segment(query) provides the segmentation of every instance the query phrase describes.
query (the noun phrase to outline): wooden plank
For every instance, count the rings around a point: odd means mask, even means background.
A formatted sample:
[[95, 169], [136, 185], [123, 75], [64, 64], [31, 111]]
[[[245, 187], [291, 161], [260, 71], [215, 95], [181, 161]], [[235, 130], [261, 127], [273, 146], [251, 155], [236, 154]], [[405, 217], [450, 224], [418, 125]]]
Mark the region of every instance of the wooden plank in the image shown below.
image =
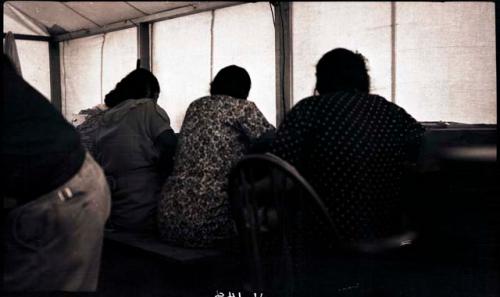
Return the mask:
[[215, 9], [219, 9], [236, 5], [244, 4], [246, 2], [236, 2], [222, 1], [212, 2], [209, 1], [205, 2], [199, 2], [180, 7], [174, 9], [129, 20], [118, 22], [100, 27], [61, 34], [54, 37], [56, 41], [62, 41], [110, 32], [133, 27], [141, 23], [148, 23], [156, 21], [160, 21], [198, 13]]
[[292, 97], [292, 20], [291, 22], [292, 6], [290, 2], [274, 2], [273, 4], [275, 8], [275, 27], [276, 71], [276, 126], [278, 126], [284, 119], [287, 113], [291, 108], [293, 104]]
[[151, 70], [151, 62], [150, 39], [150, 23], [139, 23], [137, 30], [138, 38], [137, 36], [138, 48], [137, 46], [138, 52], [138, 58], [140, 61], [140, 67], [144, 69]]
[[[30, 35], [24, 34], [14, 34], [14, 38], [17, 40], [23, 40], [40, 41], [44, 41], [46, 42], [51, 41], [51, 37], [47, 36]], [[7, 33], [3, 33], [3, 38], [5, 38], [6, 34]]]
[[213, 249], [206, 249], [186, 248], [174, 246], [160, 241], [152, 235], [120, 232], [106, 231], [105, 236], [106, 239], [145, 251], [151, 253], [162, 256], [165, 260], [181, 264], [188, 264], [217, 257], [223, 256], [224, 252]]
[[51, 101], [51, 103], [55, 106], [57, 110], [62, 111], [61, 81], [60, 55], [59, 42], [53, 41], [49, 41], [49, 52], [50, 74]]

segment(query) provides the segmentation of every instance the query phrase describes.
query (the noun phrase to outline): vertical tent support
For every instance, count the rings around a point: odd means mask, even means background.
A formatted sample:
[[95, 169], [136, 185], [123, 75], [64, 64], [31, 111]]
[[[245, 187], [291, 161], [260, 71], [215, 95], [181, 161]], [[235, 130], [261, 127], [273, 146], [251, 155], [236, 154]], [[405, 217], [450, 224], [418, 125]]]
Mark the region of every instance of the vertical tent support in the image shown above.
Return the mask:
[[60, 55], [59, 42], [50, 39], [49, 44], [49, 54], [50, 76], [51, 100], [52, 104], [54, 105], [57, 110], [62, 111], [61, 81]]
[[[500, 26], [500, 5], [497, 3], [495, 3], [495, 29], [497, 33], [496, 34], [498, 37], [498, 33]], [[498, 57], [498, 53], [496, 52], [496, 86], [500, 85], [499, 84], [500, 78], [498, 74], [498, 70], [500, 69], [500, 62]], [[495, 40], [496, 48], [495, 52], [499, 49], [499, 40], [496, 36]], [[498, 118], [499, 110], [498, 103], [497, 105], [497, 126], [498, 124]], [[497, 169], [500, 169], [500, 163], [497, 163]], [[497, 103], [498, 101], [498, 96], [497, 98]], [[498, 94], [498, 89], [497, 92]]]
[[150, 39], [150, 23], [140, 23], [137, 28], [137, 32], [138, 36], [137, 37], [138, 47], [137, 45], [138, 53], [138, 59], [140, 59], [140, 67], [144, 69], [151, 70], [151, 62]]
[[396, 2], [391, 2], [391, 102], [396, 103]]
[[286, 114], [291, 108], [293, 104], [292, 99], [292, 37], [291, 33], [292, 29], [292, 20], [291, 16], [292, 4], [289, 2], [274, 2], [275, 10], [275, 31], [276, 80], [276, 127], [284, 120]]
[[[60, 55], [59, 42], [52, 37], [46, 36], [31, 35], [23, 34], [14, 34], [14, 38], [17, 40], [26, 40], [48, 42], [49, 54], [49, 63], [51, 98], [51, 102], [57, 110], [62, 111], [61, 81]], [[7, 35], [3, 32], [3, 39]]]

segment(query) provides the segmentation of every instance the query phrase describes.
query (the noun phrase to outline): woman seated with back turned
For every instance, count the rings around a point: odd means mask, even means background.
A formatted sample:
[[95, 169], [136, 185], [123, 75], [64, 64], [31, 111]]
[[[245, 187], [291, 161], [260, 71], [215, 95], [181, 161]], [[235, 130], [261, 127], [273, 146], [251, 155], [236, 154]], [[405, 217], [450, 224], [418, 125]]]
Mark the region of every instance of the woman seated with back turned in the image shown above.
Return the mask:
[[192, 102], [188, 108], [181, 128], [172, 175], [168, 178], [163, 188], [158, 213], [160, 237], [167, 242], [189, 247], [204, 247], [213, 246], [217, 241], [232, 237], [235, 233], [230, 212], [227, 191], [227, 181], [230, 170], [248, 150], [249, 143], [274, 132], [274, 128], [265, 118], [253, 102], [246, 100], [250, 90], [251, 80], [245, 69], [232, 65], [221, 70], [216, 76], [211, 84], [210, 92], [211, 96], [203, 97]]
[[325, 54], [319, 61], [316, 67], [316, 90], [319, 94], [302, 100], [294, 106], [278, 129], [272, 152], [291, 163], [311, 184], [322, 198], [344, 241], [360, 241], [393, 235], [399, 231], [393, 228], [399, 227], [401, 179], [405, 163], [415, 161], [424, 128], [403, 109], [379, 96], [369, 94], [370, 84], [364, 56], [341, 48], [337, 48]]
[[175, 151], [176, 137], [170, 126], [169, 118], [164, 110], [156, 104], [160, 89], [157, 79], [150, 71], [143, 69], [136, 69], [122, 79], [110, 93], [105, 96], [105, 103], [110, 109], [106, 111], [100, 120], [96, 138], [96, 151], [97, 159], [106, 173], [112, 194], [112, 205], [111, 214], [108, 224], [109, 228], [138, 232], [154, 232], [156, 225], [156, 210], [161, 187], [173, 164], [173, 155]]

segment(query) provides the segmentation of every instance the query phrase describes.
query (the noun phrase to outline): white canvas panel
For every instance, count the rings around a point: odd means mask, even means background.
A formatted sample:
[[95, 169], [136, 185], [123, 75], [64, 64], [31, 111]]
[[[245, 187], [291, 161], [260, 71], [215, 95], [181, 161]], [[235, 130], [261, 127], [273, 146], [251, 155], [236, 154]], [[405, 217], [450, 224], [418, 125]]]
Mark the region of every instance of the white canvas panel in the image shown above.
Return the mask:
[[63, 113], [69, 121], [81, 110], [89, 108], [101, 103], [101, 53], [103, 42], [103, 34], [66, 41], [60, 43], [61, 63], [62, 106]]
[[210, 30], [211, 20], [211, 12], [205, 12], [155, 23], [153, 24], [152, 45], [152, 56], [153, 72], [159, 80], [161, 91], [158, 104], [165, 109], [170, 118], [172, 128], [179, 133], [187, 107], [192, 101], [198, 98], [209, 94], [211, 38]]
[[391, 17], [390, 2], [292, 2], [293, 32], [293, 100], [295, 104], [305, 97], [312, 95], [315, 87], [315, 67], [320, 58], [327, 52], [335, 48], [340, 47], [359, 52], [365, 56], [368, 61], [369, 73], [371, 77], [371, 93], [378, 94], [391, 101]]
[[257, 106], [263, 113], [267, 120], [274, 125], [276, 121], [276, 95], [275, 50], [275, 36], [271, 10], [268, 2], [261, 2], [235, 6], [215, 11], [214, 28], [213, 60], [212, 77], [214, 77], [220, 69], [233, 64], [245, 68], [251, 77], [252, 84], [248, 99], [255, 102]]
[[116, 84], [129, 73], [135, 69], [137, 58], [137, 29], [135, 27], [127, 29], [108, 33], [105, 36], [103, 54], [103, 78], [102, 85], [103, 87], [101, 97], [103, 101], [106, 94], [115, 88]]
[[50, 66], [48, 42], [40, 41], [36, 41], [16, 40], [16, 44], [21, 67], [21, 71], [24, 79], [32, 86], [50, 100], [51, 96], [50, 79]]
[[396, 102], [420, 121], [451, 121], [467, 123], [496, 123], [496, 60], [495, 37], [495, 10], [494, 3], [479, 2], [411, 3], [398, 3], [396, 7], [396, 20], [398, 25], [396, 35], [397, 56], [396, 81]]

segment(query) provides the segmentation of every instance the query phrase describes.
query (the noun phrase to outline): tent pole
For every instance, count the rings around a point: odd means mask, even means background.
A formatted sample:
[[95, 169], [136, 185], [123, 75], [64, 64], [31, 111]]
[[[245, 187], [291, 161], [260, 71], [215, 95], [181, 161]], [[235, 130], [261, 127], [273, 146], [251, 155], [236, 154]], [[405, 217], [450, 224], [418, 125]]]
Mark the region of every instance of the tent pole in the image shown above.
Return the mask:
[[137, 27], [137, 41], [138, 43], [137, 47], [138, 53], [138, 58], [140, 61], [140, 67], [144, 69], [151, 70], [150, 44], [150, 27], [151, 27], [150, 23], [140, 23]]
[[284, 120], [286, 113], [290, 110], [293, 105], [292, 94], [292, 24], [291, 13], [292, 6], [290, 2], [273, 2], [275, 15], [275, 42], [276, 72], [276, 127]]
[[51, 103], [55, 106], [57, 110], [62, 111], [61, 81], [60, 55], [59, 42], [52, 40], [49, 43], [49, 51], [50, 73], [51, 100]]

